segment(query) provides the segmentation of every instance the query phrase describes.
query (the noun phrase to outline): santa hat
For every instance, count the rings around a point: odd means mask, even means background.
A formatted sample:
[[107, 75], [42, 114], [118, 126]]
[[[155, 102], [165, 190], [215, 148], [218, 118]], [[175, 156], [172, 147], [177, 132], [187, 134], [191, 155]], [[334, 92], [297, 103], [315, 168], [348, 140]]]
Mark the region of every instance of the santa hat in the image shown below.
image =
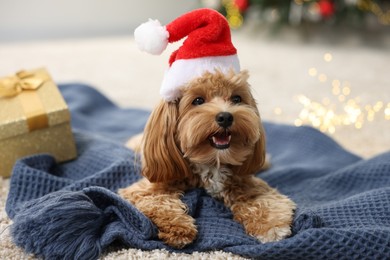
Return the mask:
[[199, 9], [186, 13], [165, 26], [162, 26], [159, 21], [149, 19], [149, 21], [140, 25], [134, 32], [135, 40], [140, 50], [145, 51], [151, 54], [158, 55], [164, 51], [169, 43], [175, 42], [187, 36], [182, 46], [171, 54], [169, 61], [169, 67], [165, 73], [160, 92], [163, 98], [167, 101], [174, 101], [180, 97], [180, 88], [192, 79], [201, 76], [207, 71], [213, 73], [217, 69], [223, 73], [227, 73], [232, 69], [236, 72], [240, 72], [240, 67], [236, 49], [231, 42], [231, 36], [229, 26], [224, 16], [213, 9]]

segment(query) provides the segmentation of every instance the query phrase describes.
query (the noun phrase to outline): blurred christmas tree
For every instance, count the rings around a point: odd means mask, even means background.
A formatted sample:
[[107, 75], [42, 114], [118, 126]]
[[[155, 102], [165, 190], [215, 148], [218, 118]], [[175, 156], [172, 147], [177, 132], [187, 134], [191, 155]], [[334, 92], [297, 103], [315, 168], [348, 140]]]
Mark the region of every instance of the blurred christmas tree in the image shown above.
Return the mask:
[[263, 24], [272, 25], [279, 27], [284, 25], [297, 26], [308, 24], [325, 24], [331, 26], [340, 26], [340, 25], [358, 28], [371, 28], [390, 27], [390, 1], [382, 0], [293, 0], [289, 1], [285, 0], [201, 0], [202, 6], [217, 9], [226, 16], [232, 28], [239, 28], [248, 18], [248, 16], [255, 17]]

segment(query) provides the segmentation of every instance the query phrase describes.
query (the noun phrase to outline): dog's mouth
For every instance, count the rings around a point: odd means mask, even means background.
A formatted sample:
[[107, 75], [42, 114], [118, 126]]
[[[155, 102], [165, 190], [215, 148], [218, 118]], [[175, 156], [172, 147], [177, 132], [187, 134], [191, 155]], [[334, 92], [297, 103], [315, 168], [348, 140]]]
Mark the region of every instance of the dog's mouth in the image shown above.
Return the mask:
[[231, 134], [226, 128], [223, 132], [219, 132], [209, 137], [210, 142], [212, 146], [218, 149], [225, 149], [229, 148], [231, 139]]

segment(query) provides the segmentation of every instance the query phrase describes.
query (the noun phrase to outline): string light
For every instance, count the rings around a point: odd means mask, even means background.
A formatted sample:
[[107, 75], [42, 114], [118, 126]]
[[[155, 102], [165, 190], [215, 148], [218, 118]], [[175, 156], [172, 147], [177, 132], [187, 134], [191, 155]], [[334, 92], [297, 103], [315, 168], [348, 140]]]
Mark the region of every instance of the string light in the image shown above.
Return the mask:
[[[376, 118], [381, 118], [386, 120], [390, 120], [390, 102], [386, 104], [382, 101], [377, 101], [372, 104], [362, 104], [361, 98], [358, 96], [351, 98], [352, 90], [351, 83], [348, 81], [341, 82], [338, 78], [330, 80], [331, 90], [331, 96], [322, 98], [322, 101], [315, 101], [302, 94], [295, 97], [295, 100], [303, 106], [298, 116], [294, 121], [295, 126], [300, 126], [305, 124], [309, 124], [323, 132], [334, 134], [339, 126], [351, 126], [357, 129], [362, 129], [367, 122], [374, 122]], [[319, 71], [313, 67], [308, 70], [309, 76], [317, 78], [319, 82], [326, 82], [328, 78], [326, 74], [317, 72]], [[331, 62], [333, 58], [332, 53], [326, 53], [323, 57], [326, 62]], [[274, 109], [274, 113], [278, 115], [282, 114], [282, 109], [278, 107]], [[383, 113], [383, 117], [379, 115]]]
[[315, 77], [317, 74], [317, 69], [313, 67], [314, 68], [310, 68], [308, 71], [309, 75], [313, 77]]
[[[330, 82], [332, 87], [331, 92], [333, 96], [338, 102], [332, 102], [329, 98], [325, 98], [320, 102], [314, 101], [304, 95], [299, 95], [297, 99], [298, 101], [303, 107], [299, 115], [299, 119], [295, 120], [295, 125], [299, 126], [308, 123], [324, 132], [327, 132], [331, 134], [335, 133], [337, 127], [343, 125], [347, 126], [352, 125], [357, 129], [361, 129], [366, 122], [373, 122], [377, 114], [383, 111], [385, 120], [390, 120], [390, 103], [384, 108], [384, 101], [377, 101], [374, 105], [368, 104], [362, 105], [359, 97], [349, 98], [352, 92], [350, 81], [341, 81], [337, 79], [334, 79]], [[318, 80], [322, 83], [326, 81], [327, 77], [325, 73], [319, 73]], [[324, 60], [328, 62], [332, 61], [333, 57], [331, 53], [324, 53]], [[318, 72], [316, 68], [309, 68], [309, 75], [313, 77], [317, 76]]]
[[371, 0], [358, 0], [357, 5], [358, 8], [364, 11], [367, 11], [372, 13], [377, 17], [379, 22], [383, 25], [390, 25], [390, 10], [384, 12], [379, 5]]
[[243, 17], [240, 12], [238, 7], [235, 3], [234, 0], [223, 0], [222, 3], [222, 4], [226, 11], [226, 18], [228, 21], [230, 27], [234, 29], [236, 29], [242, 26], [243, 22]]
[[384, 110], [385, 118], [386, 120], [390, 120], [390, 103], [388, 103], [386, 108]]
[[323, 83], [327, 81], [327, 76], [324, 74], [322, 73], [318, 75], [318, 80]]
[[330, 53], [325, 53], [324, 56], [325, 57], [323, 57], [326, 62], [331, 62], [333, 58], [332, 54]]

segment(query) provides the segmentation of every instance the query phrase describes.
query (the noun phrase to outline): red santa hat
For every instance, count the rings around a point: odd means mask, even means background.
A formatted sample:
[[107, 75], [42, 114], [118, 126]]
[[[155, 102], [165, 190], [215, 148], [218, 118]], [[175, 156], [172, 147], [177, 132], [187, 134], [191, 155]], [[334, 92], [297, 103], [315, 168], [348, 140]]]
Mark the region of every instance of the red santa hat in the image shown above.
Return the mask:
[[231, 42], [231, 35], [229, 26], [224, 16], [214, 10], [202, 8], [189, 12], [177, 18], [166, 26], [162, 26], [159, 21], [149, 19], [149, 21], [140, 25], [134, 32], [135, 40], [140, 50], [156, 55], [160, 55], [166, 48], [169, 43], [176, 42], [187, 36], [182, 46], [171, 54], [169, 61], [169, 67], [165, 73], [160, 92], [163, 98], [167, 101], [174, 101], [181, 97], [180, 88], [192, 79], [201, 76], [207, 71], [212, 73], [217, 69], [223, 73], [228, 73], [231, 69], [239, 73], [240, 67], [236, 49]]

